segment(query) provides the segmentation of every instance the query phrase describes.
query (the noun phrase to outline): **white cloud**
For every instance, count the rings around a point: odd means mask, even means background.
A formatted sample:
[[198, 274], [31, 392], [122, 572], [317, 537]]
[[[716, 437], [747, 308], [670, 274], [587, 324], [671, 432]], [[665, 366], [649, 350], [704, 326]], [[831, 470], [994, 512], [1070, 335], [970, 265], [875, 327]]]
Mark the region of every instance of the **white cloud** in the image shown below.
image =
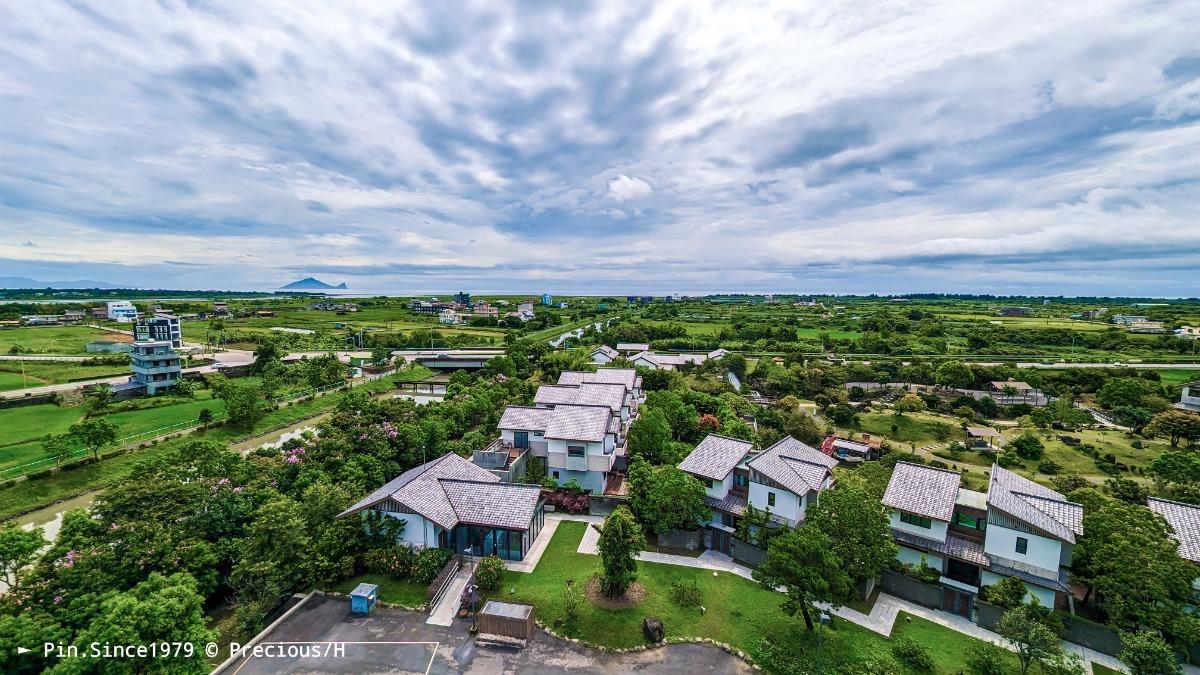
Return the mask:
[[651, 194], [653, 190], [647, 182], [639, 178], [620, 174], [608, 182], [608, 192], [609, 196], [619, 202], [643, 199]]

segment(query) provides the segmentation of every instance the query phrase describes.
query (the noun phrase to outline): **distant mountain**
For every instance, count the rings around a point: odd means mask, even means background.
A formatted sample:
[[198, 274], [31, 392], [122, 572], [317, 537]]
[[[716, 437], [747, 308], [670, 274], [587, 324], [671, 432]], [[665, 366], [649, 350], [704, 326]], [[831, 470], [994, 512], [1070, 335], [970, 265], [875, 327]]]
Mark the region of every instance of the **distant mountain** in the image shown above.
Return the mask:
[[346, 290], [347, 286], [345, 282], [335, 285], [328, 284], [312, 277], [308, 277], [282, 286], [280, 290]]
[[117, 285], [106, 282], [90, 280], [56, 281], [40, 281], [23, 277], [0, 277], [0, 288], [19, 289], [40, 289], [44, 288], [61, 289], [116, 289], [122, 287]]

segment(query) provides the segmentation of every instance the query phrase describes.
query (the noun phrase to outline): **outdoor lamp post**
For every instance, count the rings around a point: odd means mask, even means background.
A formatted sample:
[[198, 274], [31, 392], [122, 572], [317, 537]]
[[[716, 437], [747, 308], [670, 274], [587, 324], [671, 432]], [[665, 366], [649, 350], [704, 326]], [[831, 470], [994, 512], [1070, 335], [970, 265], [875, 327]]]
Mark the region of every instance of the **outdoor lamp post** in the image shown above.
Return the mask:
[[817, 667], [819, 673], [822, 669], [822, 664], [823, 628], [831, 622], [831, 617], [828, 613], [820, 612], [818, 620], [817, 634], [818, 636], [817, 661]]
[[469, 595], [471, 605], [472, 623], [470, 631], [473, 634], [477, 633], [478, 629], [477, 618], [477, 607], [478, 597], [477, 592], [478, 588], [477, 584], [471, 583], [466, 590]]

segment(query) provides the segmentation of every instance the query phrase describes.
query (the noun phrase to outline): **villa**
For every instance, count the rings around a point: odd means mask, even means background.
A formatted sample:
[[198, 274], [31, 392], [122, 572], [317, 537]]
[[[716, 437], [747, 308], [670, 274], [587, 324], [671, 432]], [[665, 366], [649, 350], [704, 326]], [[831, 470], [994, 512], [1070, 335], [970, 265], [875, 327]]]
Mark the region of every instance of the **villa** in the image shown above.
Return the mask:
[[642, 351], [628, 358], [636, 366], [656, 370], [673, 370], [678, 367], [687, 364], [699, 365], [709, 360], [721, 358], [729, 353], [726, 349], [718, 349], [706, 354], [687, 353], [675, 354], [662, 354], [649, 351]]
[[506, 560], [522, 560], [544, 524], [543, 502], [540, 497], [540, 486], [503, 482], [491, 473], [452, 453], [405, 472], [341, 513], [338, 518], [369, 511], [404, 521], [405, 527], [397, 542], [416, 548], [439, 548], [479, 556], [494, 555]]
[[1173, 405], [1176, 409], [1192, 412], [1200, 412], [1200, 381], [1183, 384], [1179, 402]]
[[1200, 505], [1190, 504], [1150, 497], [1147, 506], [1153, 511], [1163, 517], [1171, 528], [1173, 536], [1179, 543], [1178, 552], [1181, 557], [1197, 566], [1197, 572], [1192, 584], [1194, 591], [1193, 604], [1200, 608]]
[[616, 419], [621, 423], [621, 436], [628, 430], [628, 426], [635, 414], [635, 403], [632, 395], [620, 384], [584, 383], [577, 386], [553, 385], [541, 385], [536, 392], [534, 402], [536, 407], [552, 408], [561, 405], [604, 406], [609, 408]]
[[574, 371], [564, 371], [560, 373], [557, 384], [563, 386], [577, 386], [588, 383], [607, 384], [622, 384], [632, 396], [635, 406], [643, 400], [642, 393], [642, 378], [638, 375], [636, 370], [631, 368], [601, 368], [594, 372]]
[[898, 561], [911, 565], [921, 565], [921, 560], [941, 573], [942, 609], [970, 617], [980, 588], [997, 582], [1004, 577], [1016, 577], [1024, 583], [1028, 595], [1050, 608], [1070, 604], [1067, 572], [1076, 538], [1082, 534], [1082, 506], [1066, 500], [1062, 495], [994, 464], [987, 494], [960, 488], [961, 475], [957, 472], [898, 461], [882, 501], [891, 511], [891, 531], [899, 547]]
[[739, 439], [710, 434], [678, 465], [681, 470], [698, 478], [705, 486], [705, 500], [712, 512], [708, 526], [711, 532], [711, 548], [724, 553], [729, 553], [730, 538], [749, 505], [766, 512], [774, 522], [794, 526], [803, 522], [807, 508], [816, 502], [819, 492], [833, 485], [832, 469], [838, 461], [791, 437], [786, 437], [762, 452], [756, 452], [752, 443]]
[[521, 454], [526, 449], [532, 457], [545, 458], [547, 474], [562, 485], [574, 479], [585, 489], [596, 494], [604, 493], [615, 473], [622, 468], [625, 455], [623, 440], [618, 445], [618, 437], [623, 436], [619, 419], [614, 417], [609, 406], [559, 404], [551, 408], [512, 406], [506, 408], [497, 427], [502, 434], [487, 450]]
[[606, 345], [599, 345], [591, 351], [590, 356], [591, 362], [601, 364], [608, 363], [620, 357], [622, 355], [612, 348]]

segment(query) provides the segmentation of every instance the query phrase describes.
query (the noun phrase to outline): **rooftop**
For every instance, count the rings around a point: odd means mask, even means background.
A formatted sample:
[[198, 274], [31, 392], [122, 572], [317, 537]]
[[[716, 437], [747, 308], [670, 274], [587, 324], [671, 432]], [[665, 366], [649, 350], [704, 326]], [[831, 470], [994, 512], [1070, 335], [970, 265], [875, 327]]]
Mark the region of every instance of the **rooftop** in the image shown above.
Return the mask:
[[1149, 508], [1163, 517], [1168, 523], [1173, 531], [1175, 539], [1179, 542], [1179, 556], [1194, 563], [1200, 564], [1200, 506], [1155, 498], [1149, 498], [1148, 503]]
[[649, 343], [636, 343], [618, 342], [615, 348], [619, 351], [628, 351], [641, 352], [649, 349]]
[[567, 404], [591, 406], [604, 406], [617, 413], [624, 406], [626, 397], [626, 390], [624, 386], [617, 384], [584, 383], [577, 386], [553, 385], [540, 385], [535, 396], [535, 404], [554, 405]]
[[616, 368], [601, 368], [595, 372], [573, 371], [564, 371], [560, 374], [557, 385], [577, 386], [585, 383], [620, 384], [630, 391], [634, 390], [637, 386], [638, 379], [636, 370], [631, 368], [626, 369]]
[[884, 505], [899, 510], [947, 522], [953, 519], [954, 508], [958, 498], [961, 475], [957, 472], [906, 462], [897, 462], [882, 501]]
[[839, 464], [837, 460], [789, 436], [785, 437], [753, 458], [748, 463], [748, 467], [796, 494], [802, 495], [810, 491], [821, 489], [827, 477], [831, 475], [831, 469]]
[[695, 447], [679, 465], [680, 469], [691, 474], [718, 481], [723, 480], [752, 450], [753, 444], [747, 441], [713, 434], [709, 434]]
[[573, 440], [596, 442], [603, 441], [608, 431], [611, 412], [607, 407], [595, 406], [559, 405], [553, 408], [545, 432], [545, 436], [552, 439]]
[[1082, 524], [1083, 506], [1070, 502], [1061, 494], [995, 464], [992, 468], [987, 500], [988, 505], [1069, 543], [1075, 543], [1075, 537], [1082, 534]]

